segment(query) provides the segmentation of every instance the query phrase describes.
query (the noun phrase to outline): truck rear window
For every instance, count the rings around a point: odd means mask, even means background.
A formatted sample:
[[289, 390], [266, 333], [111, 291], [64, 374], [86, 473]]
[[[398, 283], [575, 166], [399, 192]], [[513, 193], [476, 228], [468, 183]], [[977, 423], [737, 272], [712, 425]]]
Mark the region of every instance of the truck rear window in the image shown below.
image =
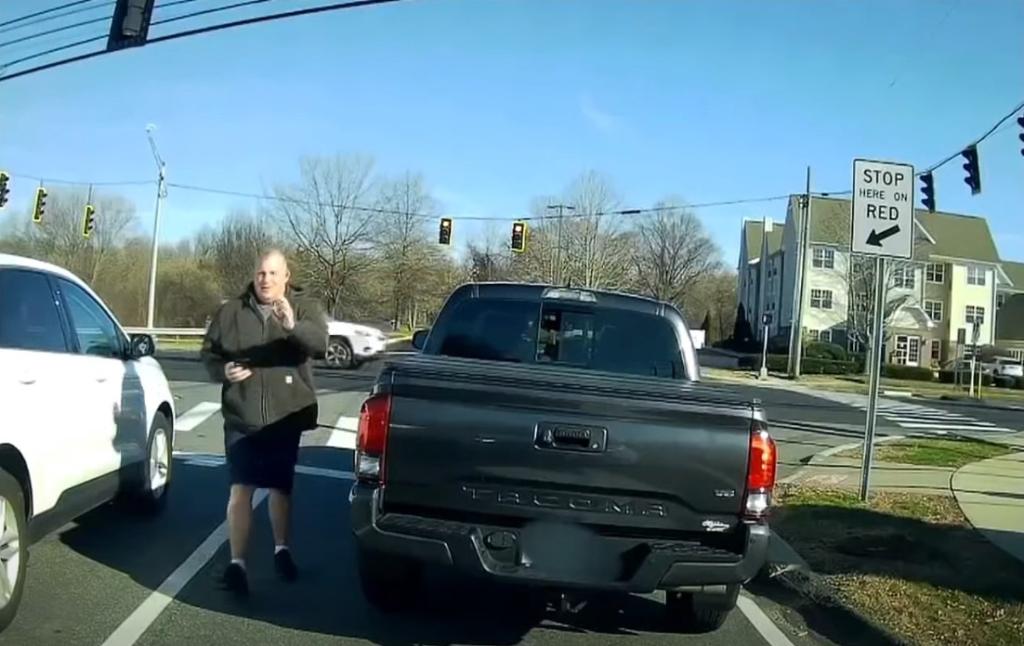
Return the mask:
[[556, 364], [613, 373], [681, 379], [686, 377], [678, 340], [673, 326], [663, 317], [628, 310], [595, 306], [584, 303], [552, 301], [535, 301], [481, 298], [459, 302], [435, 330], [426, 351], [430, 353], [456, 357], [520, 363]]

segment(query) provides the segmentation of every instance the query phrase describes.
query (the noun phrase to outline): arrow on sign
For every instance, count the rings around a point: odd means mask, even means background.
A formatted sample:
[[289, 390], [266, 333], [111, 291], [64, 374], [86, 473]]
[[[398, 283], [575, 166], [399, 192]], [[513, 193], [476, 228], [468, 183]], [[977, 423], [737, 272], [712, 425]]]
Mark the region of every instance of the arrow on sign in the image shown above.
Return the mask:
[[880, 233], [873, 229], [866, 240], [866, 244], [878, 247], [881, 247], [884, 240], [900, 232], [900, 228], [898, 224], [884, 230]]

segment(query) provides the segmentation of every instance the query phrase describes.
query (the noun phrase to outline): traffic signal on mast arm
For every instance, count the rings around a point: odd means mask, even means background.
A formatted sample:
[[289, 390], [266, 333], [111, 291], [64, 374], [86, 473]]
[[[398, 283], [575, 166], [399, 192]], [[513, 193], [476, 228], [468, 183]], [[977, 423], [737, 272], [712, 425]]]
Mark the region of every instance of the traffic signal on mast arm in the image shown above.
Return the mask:
[[4, 207], [8, 201], [9, 187], [8, 188], [10, 177], [6, 172], [0, 170], [0, 210]]
[[147, 41], [155, 0], [117, 0], [113, 13], [106, 51], [114, 51], [130, 47], [136, 47], [144, 45]]
[[920, 179], [923, 184], [921, 190], [923, 195], [922, 200], [922, 205], [931, 212], [935, 212], [936, 208], [934, 189], [934, 181], [932, 172], [931, 171], [921, 174]]
[[[1021, 131], [1018, 136], [1024, 146], [1024, 112], [1022, 114], [1017, 117], [1017, 122], [1021, 129]], [[1021, 154], [1024, 155], [1024, 147], [1021, 147]]]
[[39, 224], [43, 219], [46, 204], [47, 192], [44, 187], [41, 186], [36, 189], [36, 194], [34, 202], [32, 221]]
[[511, 248], [513, 252], [521, 253], [525, 251], [527, 227], [525, 222], [519, 221], [513, 223], [511, 241]]
[[968, 175], [963, 179], [967, 185], [971, 188], [971, 194], [974, 195], [981, 193], [981, 183], [978, 153], [976, 145], [971, 145], [964, 149], [961, 154], [966, 161], [962, 166]]
[[90, 204], [86, 204], [84, 211], [82, 234], [84, 238], [88, 239], [95, 228], [95, 210], [94, 206]]
[[440, 222], [438, 243], [444, 245], [451, 245], [452, 224], [452, 220], [449, 218], [442, 218]]

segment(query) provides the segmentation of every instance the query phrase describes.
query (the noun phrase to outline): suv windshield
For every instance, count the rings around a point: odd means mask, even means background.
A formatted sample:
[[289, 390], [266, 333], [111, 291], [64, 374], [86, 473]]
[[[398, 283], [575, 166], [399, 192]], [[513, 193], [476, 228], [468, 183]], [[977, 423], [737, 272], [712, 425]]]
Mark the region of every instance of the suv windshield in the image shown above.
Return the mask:
[[427, 349], [428, 353], [455, 357], [521, 363], [557, 364], [605, 372], [676, 379], [686, 378], [676, 332], [669, 321], [662, 317], [629, 310], [555, 301], [536, 301], [482, 298], [463, 301], [454, 308], [443, 325], [435, 328], [435, 335]]

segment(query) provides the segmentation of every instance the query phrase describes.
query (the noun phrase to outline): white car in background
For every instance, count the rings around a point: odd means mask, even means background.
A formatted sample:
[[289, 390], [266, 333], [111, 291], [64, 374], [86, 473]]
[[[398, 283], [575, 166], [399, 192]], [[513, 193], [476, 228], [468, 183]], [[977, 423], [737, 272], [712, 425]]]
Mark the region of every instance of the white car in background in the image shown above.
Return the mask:
[[128, 335], [104, 303], [84, 282], [62, 268], [23, 257], [0, 254], [0, 415], [0, 631], [14, 619], [24, 589], [28, 551], [31, 544], [92, 509], [119, 498], [130, 507], [151, 513], [165, 507], [172, 471], [174, 404], [169, 385], [159, 364], [153, 359], [154, 341], [149, 335]]
[[375, 358], [386, 349], [387, 341], [387, 335], [382, 331], [373, 327], [329, 319], [328, 324], [328, 344], [324, 361], [328, 366], [349, 369], [355, 368], [362, 364]]

